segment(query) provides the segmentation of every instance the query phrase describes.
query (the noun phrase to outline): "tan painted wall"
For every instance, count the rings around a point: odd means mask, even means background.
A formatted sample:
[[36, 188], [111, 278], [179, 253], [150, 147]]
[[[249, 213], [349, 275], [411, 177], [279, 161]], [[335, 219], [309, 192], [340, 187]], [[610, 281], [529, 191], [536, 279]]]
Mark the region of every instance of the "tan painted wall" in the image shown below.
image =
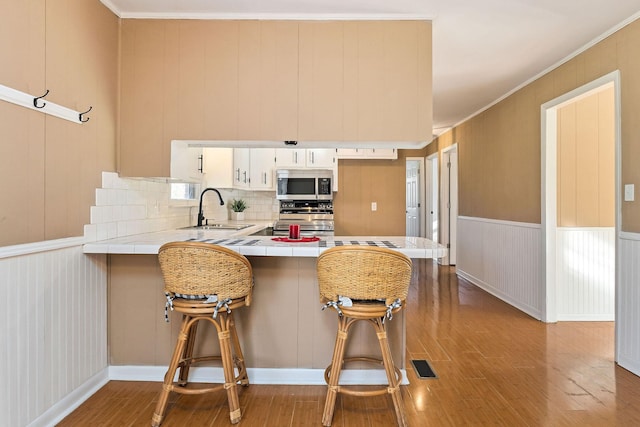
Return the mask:
[[[339, 160], [339, 178], [338, 183], [339, 189], [334, 198], [335, 230], [335, 235], [357, 235], [402, 236], [406, 234], [406, 196], [404, 191], [406, 176], [406, 157], [425, 157], [425, 150], [399, 150], [398, 159], [394, 160], [359, 160], [347, 159]], [[371, 202], [377, 202], [377, 211], [371, 211]]]
[[56, 0], [0, 1], [0, 83], [37, 96], [51, 90], [46, 99], [78, 111], [84, 111], [93, 105], [89, 122], [81, 125], [0, 101], [0, 201], [0, 246], [83, 235], [83, 225], [89, 223], [90, 206], [95, 203], [95, 190], [100, 184], [101, 172], [115, 170], [115, 144], [117, 113], [118, 19], [97, 0]]
[[[621, 70], [622, 152], [622, 183], [633, 183], [640, 186], [640, 168], [637, 163], [640, 158], [640, 141], [637, 137], [640, 131], [640, 57], [637, 53], [640, 46], [640, 21], [635, 21], [571, 60], [538, 79], [489, 109], [466, 121], [439, 138], [440, 142], [449, 139], [458, 144], [459, 162], [459, 214], [465, 216], [536, 223], [541, 223], [541, 192], [540, 105], [617, 69]], [[622, 205], [622, 231], [640, 232], [640, 200], [635, 202], [627, 202]], [[444, 145], [439, 144], [440, 151]]]
[[558, 201], [557, 222], [559, 227], [615, 227], [615, 160], [614, 95], [613, 86], [605, 90], [581, 99], [558, 109], [558, 141], [557, 146], [558, 158], [557, 193]]

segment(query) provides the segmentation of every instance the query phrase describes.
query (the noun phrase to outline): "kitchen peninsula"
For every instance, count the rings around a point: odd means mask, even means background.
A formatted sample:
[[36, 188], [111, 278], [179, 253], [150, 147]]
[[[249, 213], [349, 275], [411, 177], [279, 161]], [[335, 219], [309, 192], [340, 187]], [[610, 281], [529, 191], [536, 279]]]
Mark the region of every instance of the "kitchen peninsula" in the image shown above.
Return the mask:
[[[318, 242], [294, 243], [274, 241], [270, 236], [253, 236], [268, 224], [259, 224], [239, 230], [216, 230], [182, 229], [136, 235], [85, 244], [84, 253], [108, 254], [109, 264], [108, 307], [109, 326], [108, 330], [110, 377], [117, 379], [161, 381], [180, 327], [179, 314], [171, 313], [168, 325], [164, 320], [165, 301], [162, 278], [157, 259], [158, 248], [163, 244], [172, 241], [202, 241], [222, 245], [247, 256], [253, 266], [255, 285], [251, 306], [236, 312], [236, 320], [251, 381], [255, 383], [291, 383], [322, 384], [324, 368], [330, 363], [337, 324], [335, 312], [321, 311], [316, 274], [316, 258], [323, 250], [336, 245], [373, 245], [391, 248], [414, 258], [439, 258], [447, 255], [444, 247], [422, 237], [337, 236], [323, 237]], [[405, 340], [405, 319], [401, 312], [389, 324], [389, 336], [394, 358], [399, 367], [404, 368]], [[375, 356], [379, 354], [376, 341], [365, 324], [356, 326], [359, 330], [350, 342], [347, 352], [366, 353]], [[364, 383], [384, 381], [384, 370], [356, 370], [346, 370], [344, 378]], [[205, 381], [222, 374], [213, 367], [193, 371], [195, 381]], [[209, 349], [217, 345], [213, 335], [203, 326], [198, 332], [203, 335], [198, 341]]]

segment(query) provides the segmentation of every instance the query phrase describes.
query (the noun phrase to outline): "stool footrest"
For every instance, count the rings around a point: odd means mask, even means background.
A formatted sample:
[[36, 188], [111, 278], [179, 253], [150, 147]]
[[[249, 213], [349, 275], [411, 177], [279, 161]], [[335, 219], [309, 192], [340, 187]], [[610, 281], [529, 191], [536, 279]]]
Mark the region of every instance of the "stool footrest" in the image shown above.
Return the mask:
[[[338, 392], [348, 395], [359, 396], [375, 396], [387, 394], [391, 394], [393, 390], [398, 388], [402, 380], [402, 374], [399, 368], [394, 365], [393, 368], [396, 375], [396, 379], [393, 384], [389, 384], [381, 385], [380, 387], [373, 390], [353, 390], [352, 386], [338, 385]], [[352, 357], [343, 359], [343, 365], [352, 362], [364, 362], [384, 366], [384, 361], [381, 359], [369, 357]], [[325, 370], [324, 377], [326, 382], [329, 386], [330, 382], [331, 365], [329, 365]]]

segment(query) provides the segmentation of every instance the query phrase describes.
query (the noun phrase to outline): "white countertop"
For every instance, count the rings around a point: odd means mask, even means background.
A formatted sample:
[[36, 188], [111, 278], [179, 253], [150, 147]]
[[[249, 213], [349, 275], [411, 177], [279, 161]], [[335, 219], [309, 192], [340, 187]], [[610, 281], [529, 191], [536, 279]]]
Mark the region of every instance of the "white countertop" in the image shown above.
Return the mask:
[[178, 241], [202, 241], [218, 244], [247, 256], [317, 257], [320, 253], [330, 247], [338, 245], [351, 245], [355, 244], [387, 247], [398, 251], [412, 258], [439, 258], [446, 255], [446, 247], [425, 238], [417, 237], [391, 236], [322, 236], [319, 241], [305, 243], [299, 242], [280, 242], [272, 240], [272, 236], [249, 236], [267, 227], [271, 223], [255, 222], [253, 226], [240, 230], [208, 230], [180, 229], [141, 234], [88, 243], [83, 246], [84, 253], [105, 254], [157, 254], [160, 247], [167, 242]]

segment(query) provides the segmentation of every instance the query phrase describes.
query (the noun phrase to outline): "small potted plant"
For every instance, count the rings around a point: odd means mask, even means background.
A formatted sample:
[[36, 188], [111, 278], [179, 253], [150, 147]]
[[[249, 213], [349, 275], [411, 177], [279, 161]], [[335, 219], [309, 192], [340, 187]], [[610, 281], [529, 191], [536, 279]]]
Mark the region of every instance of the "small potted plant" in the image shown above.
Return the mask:
[[244, 210], [248, 208], [246, 202], [242, 199], [233, 199], [229, 206], [231, 210], [231, 220], [242, 221], [244, 220]]

